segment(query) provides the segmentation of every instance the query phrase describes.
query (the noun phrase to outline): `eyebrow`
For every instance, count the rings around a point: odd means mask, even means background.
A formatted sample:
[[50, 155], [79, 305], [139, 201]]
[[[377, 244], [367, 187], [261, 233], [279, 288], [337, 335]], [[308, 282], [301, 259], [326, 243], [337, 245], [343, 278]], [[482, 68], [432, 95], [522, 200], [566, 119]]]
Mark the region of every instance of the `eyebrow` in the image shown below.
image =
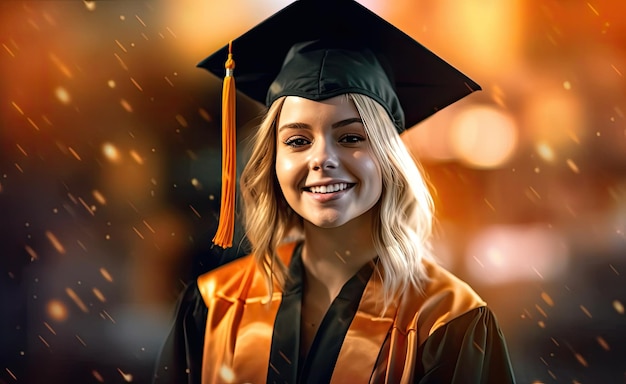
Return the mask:
[[[349, 125], [355, 123], [362, 123], [362, 119], [359, 117], [355, 117], [353, 118], [345, 119], [332, 124], [331, 127], [333, 129]], [[296, 123], [288, 123], [279, 127], [278, 131], [280, 132], [284, 129], [290, 129], [288, 128], [297, 129], [310, 129], [310, 126], [307, 124], [295, 122]]]

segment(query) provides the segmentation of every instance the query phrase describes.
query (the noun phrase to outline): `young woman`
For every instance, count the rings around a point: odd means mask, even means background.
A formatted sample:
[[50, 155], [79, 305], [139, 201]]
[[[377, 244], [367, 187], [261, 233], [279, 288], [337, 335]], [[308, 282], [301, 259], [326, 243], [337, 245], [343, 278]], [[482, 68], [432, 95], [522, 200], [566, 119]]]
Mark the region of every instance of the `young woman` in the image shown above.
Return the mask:
[[[241, 175], [240, 188], [244, 206], [244, 227], [253, 252], [203, 275], [189, 285], [181, 299], [173, 331], [165, 343], [155, 375], [155, 382], [188, 383], [506, 383], [515, 382], [504, 338], [489, 307], [469, 286], [436, 264], [430, 246], [433, 212], [431, 196], [418, 167], [397, 133], [440, 108], [475, 90], [478, 86], [411, 40], [420, 57], [414, 69], [431, 82], [409, 85], [430, 98], [399, 97], [400, 90], [390, 77], [402, 77], [402, 69], [385, 69], [381, 46], [372, 42], [376, 39], [407, 39], [354, 1], [317, 2], [301, 0], [248, 33], [272, 42], [272, 37], [289, 40], [276, 73], [265, 87], [269, 109], [256, 134], [250, 158]], [[285, 25], [316, 14], [318, 20], [328, 14], [327, 22], [342, 28], [323, 27], [326, 32], [314, 41], [301, 23], [290, 38], [285, 38]], [[244, 51], [254, 49], [243, 36], [235, 46]], [[415, 107], [419, 114], [405, 113], [403, 105]], [[411, 52], [401, 51], [407, 60], [413, 60]], [[434, 61], [435, 73], [427, 68]]]

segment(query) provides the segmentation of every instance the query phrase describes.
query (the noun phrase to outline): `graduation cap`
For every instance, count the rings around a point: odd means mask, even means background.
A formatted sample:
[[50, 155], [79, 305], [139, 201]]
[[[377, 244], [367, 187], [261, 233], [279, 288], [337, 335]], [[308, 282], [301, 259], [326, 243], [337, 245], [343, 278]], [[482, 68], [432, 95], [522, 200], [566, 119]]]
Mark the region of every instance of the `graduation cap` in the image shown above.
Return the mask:
[[297, 0], [292, 3], [197, 64], [220, 78], [224, 76], [223, 114], [222, 187], [220, 222], [214, 243], [223, 247], [231, 247], [234, 222], [235, 162], [234, 75], [237, 80], [237, 90], [251, 98], [268, 106], [281, 96], [299, 96], [318, 101], [347, 93], [360, 93], [373, 98], [387, 110], [399, 133], [415, 125], [439, 110], [475, 91], [481, 89], [479, 85], [409, 36], [365, 7], [353, 0]]

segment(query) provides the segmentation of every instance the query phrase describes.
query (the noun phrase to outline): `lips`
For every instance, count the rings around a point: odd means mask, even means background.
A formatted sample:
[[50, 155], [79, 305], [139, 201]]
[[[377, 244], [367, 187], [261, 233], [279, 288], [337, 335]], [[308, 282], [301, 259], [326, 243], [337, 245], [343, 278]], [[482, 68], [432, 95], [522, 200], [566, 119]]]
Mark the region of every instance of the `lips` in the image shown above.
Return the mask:
[[340, 182], [342, 183], [336, 183], [324, 185], [320, 185], [302, 188], [306, 191], [317, 194], [326, 194], [343, 191], [348, 189], [354, 186], [354, 183], [346, 183]]

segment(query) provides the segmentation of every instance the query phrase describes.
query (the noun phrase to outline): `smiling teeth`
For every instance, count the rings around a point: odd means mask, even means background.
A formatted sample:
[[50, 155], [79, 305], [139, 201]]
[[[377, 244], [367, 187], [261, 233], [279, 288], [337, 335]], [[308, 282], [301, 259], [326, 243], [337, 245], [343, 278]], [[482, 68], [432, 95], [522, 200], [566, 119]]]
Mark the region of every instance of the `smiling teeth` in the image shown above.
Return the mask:
[[348, 188], [348, 184], [346, 183], [336, 183], [338, 184], [333, 184], [321, 186], [310, 187], [309, 190], [314, 193], [320, 193], [322, 194], [327, 193], [331, 193], [340, 191], [344, 190]]

